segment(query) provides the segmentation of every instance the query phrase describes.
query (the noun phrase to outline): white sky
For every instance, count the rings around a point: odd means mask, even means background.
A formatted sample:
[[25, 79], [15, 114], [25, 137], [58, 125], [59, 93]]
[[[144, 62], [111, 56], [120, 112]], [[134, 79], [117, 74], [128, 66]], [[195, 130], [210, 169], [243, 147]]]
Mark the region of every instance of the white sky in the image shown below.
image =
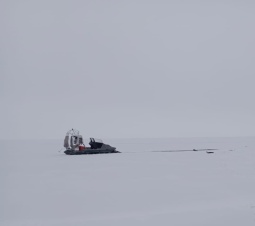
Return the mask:
[[152, 1], [130, 0], [123, 1], [73, 0], [42, 0], [38, 1], [0, 0], [0, 99], [1, 103], [0, 124], [0, 137], [4, 139], [15, 138], [63, 138], [67, 130], [73, 127], [81, 131], [84, 136], [93, 136], [101, 138], [136, 137], [229, 136], [254, 136], [255, 120], [255, 29], [255, 1], [250, 0], [236, 1], [178, 1], [156, 0]]

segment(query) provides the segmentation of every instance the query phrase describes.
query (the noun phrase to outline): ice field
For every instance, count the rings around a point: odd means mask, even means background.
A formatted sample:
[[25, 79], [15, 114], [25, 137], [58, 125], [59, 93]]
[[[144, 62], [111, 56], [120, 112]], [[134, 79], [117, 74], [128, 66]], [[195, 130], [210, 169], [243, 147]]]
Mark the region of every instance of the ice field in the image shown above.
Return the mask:
[[[160, 225], [187, 226], [185, 225], [208, 226], [255, 226], [255, 137], [246, 138], [186, 138], [152, 139], [109, 139], [104, 141], [115, 147], [123, 153], [117, 154], [109, 154], [68, 156], [59, 151], [63, 144], [63, 140], [13, 141], [1, 141], [0, 176], [1, 181], [0, 194], [0, 226], [82, 226], [86, 225], [91, 226], [105, 225], [114, 226], [139, 226], [143, 225], [150, 226]], [[206, 148], [219, 149], [210, 154], [203, 151], [167, 152], [153, 152], [155, 151], [204, 149]]]

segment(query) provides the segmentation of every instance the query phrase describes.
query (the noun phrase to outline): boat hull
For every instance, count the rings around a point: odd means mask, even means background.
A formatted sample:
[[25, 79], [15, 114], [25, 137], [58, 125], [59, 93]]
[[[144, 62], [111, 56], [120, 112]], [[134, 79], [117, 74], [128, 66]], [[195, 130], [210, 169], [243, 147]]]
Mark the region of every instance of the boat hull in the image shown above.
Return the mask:
[[115, 149], [95, 149], [87, 148], [83, 150], [71, 150], [69, 149], [64, 151], [65, 154], [70, 155], [81, 155], [86, 154], [84, 155], [95, 154], [100, 154], [117, 153], [121, 153]]

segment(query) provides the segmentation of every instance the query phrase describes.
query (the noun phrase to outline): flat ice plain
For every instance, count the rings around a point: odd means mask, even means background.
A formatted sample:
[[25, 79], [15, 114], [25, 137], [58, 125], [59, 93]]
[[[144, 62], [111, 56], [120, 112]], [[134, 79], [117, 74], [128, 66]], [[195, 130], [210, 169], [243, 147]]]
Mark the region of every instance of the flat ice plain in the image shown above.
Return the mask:
[[[68, 156], [59, 151], [63, 144], [62, 140], [18, 141], [1, 141], [0, 176], [1, 183], [0, 192], [0, 226], [7, 226], [96, 226], [100, 225], [119, 226], [148, 226], [163, 225], [184, 226], [188, 225], [201, 226], [255, 226], [255, 137], [247, 137], [245, 138], [180, 138], [158, 139], [125, 139], [103, 140], [123, 153], [114, 154]], [[159, 150], [195, 149], [216, 148], [213, 154], [208, 154], [204, 151], [196, 152], [152, 152]]]

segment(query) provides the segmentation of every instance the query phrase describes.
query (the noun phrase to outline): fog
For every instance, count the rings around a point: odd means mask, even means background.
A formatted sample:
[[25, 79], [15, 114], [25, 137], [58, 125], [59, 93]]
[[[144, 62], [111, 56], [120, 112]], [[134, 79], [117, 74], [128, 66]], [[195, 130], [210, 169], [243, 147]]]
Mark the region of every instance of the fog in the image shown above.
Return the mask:
[[1, 105], [0, 122], [1, 126], [0, 137], [4, 139], [20, 139], [61, 138], [69, 128], [78, 128], [85, 137], [92, 136], [105, 138], [164, 137], [229, 136], [254, 136], [255, 112], [254, 98], [255, 48], [254, 12], [255, 2], [247, 0], [241, 1], [131, 1], [59, 1], [35, 1], [1, 0], [0, 5], [0, 99]]

